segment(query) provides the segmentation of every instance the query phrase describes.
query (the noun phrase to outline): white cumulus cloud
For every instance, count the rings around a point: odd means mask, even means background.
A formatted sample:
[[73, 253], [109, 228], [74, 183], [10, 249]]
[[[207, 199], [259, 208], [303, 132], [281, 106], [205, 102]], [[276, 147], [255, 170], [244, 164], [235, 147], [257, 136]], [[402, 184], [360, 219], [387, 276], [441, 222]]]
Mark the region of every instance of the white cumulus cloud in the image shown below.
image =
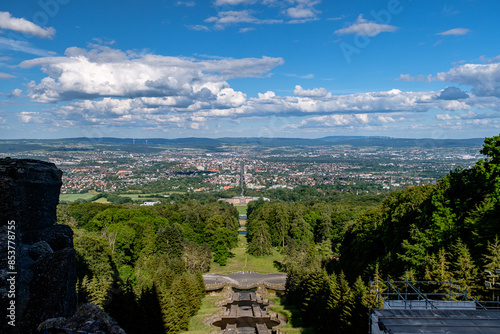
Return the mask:
[[371, 21], [364, 19], [362, 14], [360, 14], [355, 22], [351, 25], [345, 28], [339, 29], [334, 32], [339, 35], [350, 34], [357, 34], [357, 35], [373, 37], [383, 32], [393, 32], [399, 29], [395, 26], [386, 24], [381, 24], [374, 21]]
[[456, 83], [457, 84], [471, 86], [473, 93], [479, 96], [493, 96], [500, 97], [500, 63], [489, 63], [487, 64], [465, 64], [453, 67], [449, 71], [437, 73], [436, 75], [420, 75], [413, 77], [407, 74], [401, 75], [399, 79], [403, 81], [422, 81], [426, 82], [437, 81]]
[[303, 18], [308, 18], [315, 17], [316, 15], [311, 8], [305, 8], [302, 6], [298, 6], [300, 7], [292, 7], [288, 9], [286, 11], [289, 16], [296, 19]]
[[446, 36], [450, 35], [454, 35], [456, 36], [463, 35], [464, 35], [471, 31], [470, 30], [465, 28], [456, 28], [435, 34], [438, 35]]
[[[442, 111], [443, 115], [436, 116], [435, 122], [458, 122], [462, 119], [484, 121], [484, 110], [500, 111], [500, 63], [478, 64], [462, 64], [442, 73], [413, 77], [404, 74], [400, 80], [441, 81], [455, 84], [436, 91], [402, 91], [398, 89], [350, 94], [334, 95], [323, 87], [310, 87], [306, 89], [299, 85], [294, 85], [293, 96], [281, 96], [270, 89], [251, 97], [230, 87], [229, 80], [236, 78], [261, 77], [268, 75], [273, 68], [283, 63], [283, 59], [267, 57], [234, 59], [218, 57], [202, 60], [192, 58], [172, 57], [112, 49], [106, 46], [95, 46], [91, 49], [69, 48], [63, 57], [44, 57], [21, 62], [20, 69], [38, 67], [47, 75], [41, 81], [28, 83], [24, 92], [17, 88], [11, 95], [26, 96], [37, 102], [54, 102], [52, 106], [39, 113], [25, 112], [18, 114], [20, 122], [29, 123], [39, 122], [56, 123], [61, 126], [93, 126], [138, 127], [156, 129], [179, 127], [186, 129], [206, 129], [209, 125], [223, 121], [240, 122], [250, 118], [277, 117], [300, 117], [300, 122], [288, 125], [289, 129], [298, 128], [309, 129], [329, 127], [383, 127], [403, 123], [409, 127], [413, 122], [409, 115], [417, 119], [429, 111]], [[462, 90], [461, 85], [469, 85], [473, 89]], [[470, 117], [460, 119], [455, 117], [466, 114]]]
[[257, 0], [216, 0], [216, 5], [220, 6], [225, 5], [236, 5], [249, 4], [253, 4], [257, 2]]
[[42, 38], [51, 38], [55, 35], [56, 31], [53, 27], [49, 27], [43, 28], [39, 26], [32, 22], [22, 18], [18, 18], [12, 17], [9, 12], [4, 12], [0, 11], [0, 29], [6, 29], [16, 31], [22, 33], [30, 34]]
[[18, 98], [23, 96], [23, 91], [21, 89], [17, 89], [17, 87], [15, 90], [14, 88], [8, 96], [11, 98]]
[[7, 73], [1, 72], [0, 73], [0, 79], [8, 79], [16, 77], [12, 75]]
[[306, 90], [308, 89], [303, 89], [300, 85], [296, 85], [294, 91], [294, 95], [305, 97], [323, 97], [327, 96], [328, 92], [325, 88], [317, 88]]
[[205, 22], [210, 23], [214, 23], [214, 27], [217, 29], [223, 29], [230, 25], [242, 23], [261, 24], [272, 24], [281, 23], [284, 21], [280, 19], [261, 19], [254, 16], [252, 10], [246, 9], [247, 10], [233, 11], [223, 11], [219, 12], [217, 16], [210, 17], [205, 20]]
[[259, 77], [273, 68], [283, 63], [283, 59], [269, 57], [236, 59], [206, 60], [200, 61], [192, 59], [146, 54], [127, 53], [104, 46], [98, 46], [91, 50], [75, 48], [68, 48], [64, 57], [47, 57], [34, 59], [22, 62], [19, 66], [24, 69], [39, 66], [48, 76], [44, 78], [38, 83], [33, 81], [28, 84], [28, 95], [33, 100], [41, 102], [52, 102], [65, 100], [90, 99], [101, 97], [131, 97], [148, 96], [152, 97], [173, 96], [190, 96], [194, 98], [201, 93], [206, 95], [208, 91], [215, 96], [221, 89], [228, 86], [225, 80], [244, 77]]

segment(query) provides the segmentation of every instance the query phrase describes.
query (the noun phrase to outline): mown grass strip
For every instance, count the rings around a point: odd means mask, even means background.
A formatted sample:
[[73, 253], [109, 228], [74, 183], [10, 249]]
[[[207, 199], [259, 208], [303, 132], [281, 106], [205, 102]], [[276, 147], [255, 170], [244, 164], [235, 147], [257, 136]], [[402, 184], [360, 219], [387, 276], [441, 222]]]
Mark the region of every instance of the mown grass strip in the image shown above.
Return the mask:
[[206, 295], [202, 301], [202, 305], [196, 315], [191, 318], [189, 324], [189, 330], [185, 332], [180, 333], [199, 334], [209, 334], [213, 329], [212, 327], [203, 323], [203, 319], [208, 316], [214, 314], [218, 312], [220, 308], [215, 305], [215, 303], [224, 297], [221, 296]]

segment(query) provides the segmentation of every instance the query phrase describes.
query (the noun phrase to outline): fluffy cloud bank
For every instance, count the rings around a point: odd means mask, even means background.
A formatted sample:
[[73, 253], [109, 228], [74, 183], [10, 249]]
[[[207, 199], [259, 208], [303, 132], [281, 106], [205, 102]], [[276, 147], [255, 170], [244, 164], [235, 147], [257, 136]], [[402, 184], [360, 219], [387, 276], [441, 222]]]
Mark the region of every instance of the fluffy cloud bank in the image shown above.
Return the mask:
[[[295, 24], [318, 20], [318, 16], [321, 12], [316, 7], [322, 0], [289, 0], [285, 1], [273, 0], [216, 0], [214, 5], [222, 7], [218, 9], [217, 15], [208, 17], [204, 23], [213, 24], [214, 29], [220, 30], [232, 25], [243, 24], [279, 24], [286, 23]], [[237, 7], [243, 5], [248, 7], [254, 5], [267, 6], [273, 9], [279, 9], [274, 15], [264, 18], [258, 17], [259, 10], [252, 9], [255, 7], [243, 9]], [[195, 25], [187, 27], [193, 30], [211, 30], [207, 25]], [[248, 28], [242, 32], [249, 31]]]
[[98, 125], [151, 128], [181, 127], [195, 129], [207, 128], [211, 124], [222, 120], [239, 122], [243, 119], [274, 116], [279, 117], [300, 117], [300, 123], [287, 125], [287, 129], [310, 129], [315, 127], [382, 126], [411, 119], [400, 115], [415, 115], [430, 111], [443, 111], [447, 113], [435, 118], [441, 121], [460, 120], [456, 114], [469, 113], [473, 118], [478, 110], [500, 110], [499, 90], [500, 74], [499, 63], [462, 65], [445, 72], [423, 77], [401, 76], [401, 80], [444, 81], [473, 86], [470, 94], [455, 86], [450, 86], [438, 91], [403, 91], [396, 89], [384, 91], [337, 95], [322, 87], [305, 88], [296, 84], [291, 96], [280, 96], [271, 90], [250, 98], [243, 92], [232, 89], [227, 81], [234, 78], [261, 77], [268, 75], [271, 70], [284, 62], [281, 58], [260, 57], [255, 58], [204, 60], [122, 51], [103, 46], [96, 46], [92, 49], [68, 48], [64, 57], [44, 57], [22, 62], [19, 66], [23, 68], [39, 67], [48, 75], [39, 82], [29, 82], [26, 94], [18, 91], [17, 96], [27, 96], [34, 101], [55, 104], [41, 113], [23, 113], [19, 115], [20, 121], [27, 123], [55, 123], [59, 126], [93, 126]]
[[181, 96], [204, 100], [216, 99], [221, 90], [228, 87], [226, 80], [234, 78], [249, 77], [260, 77], [275, 67], [283, 63], [283, 59], [266, 57], [223, 60], [208, 60], [200, 61], [186, 58], [170, 57], [148, 54], [137, 54], [133, 52], [124, 52], [106, 47], [100, 46], [91, 50], [87, 50], [74, 47], [66, 50], [65, 57], [51, 57], [39, 58], [22, 62], [19, 66], [25, 68], [40, 66], [47, 75], [40, 83], [30, 82], [28, 86], [28, 96], [34, 101], [45, 102], [68, 101], [78, 99], [94, 99], [100, 97], [150, 97]]
[[[278, 96], [272, 91], [258, 94], [256, 98], [249, 98], [241, 92], [235, 91], [231, 88], [223, 88], [213, 97], [210, 92], [205, 100], [200, 97], [195, 100], [190, 96], [141, 97], [118, 99], [109, 97], [99, 100], [82, 100], [48, 109], [52, 118], [71, 126], [81, 125], [103, 124], [117, 126], [139, 126], [144, 127], [173, 126], [190, 128], [197, 127], [206, 127], [209, 120], [240, 120], [246, 118], [277, 116], [282, 117], [296, 116], [312, 117], [301, 123], [300, 128], [309, 128], [320, 123], [324, 127], [352, 124], [362, 124], [375, 121], [380, 124], [394, 122], [392, 115], [400, 112], [419, 113], [435, 109], [446, 111], [469, 111], [471, 106], [462, 101], [440, 99], [440, 92], [404, 92], [395, 89], [390, 91], [362, 93], [335, 96], [321, 88], [307, 90], [297, 85], [294, 92], [303, 96]], [[30, 115], [30, 120], [35, 118]]]
[[435, 75], [420, 75], [413, 77], [407, 74], [399, 76], [401, 81], [425, 81], [429, 82], [434, 81], [450, 82], [462, 85], [471, 86], [473, 93], [479, 96], [493, 96], [500, 97], [500, 63], [489, 63], [487, 64], [464, 64], [453, 68], [446, 72], [441, 72]]

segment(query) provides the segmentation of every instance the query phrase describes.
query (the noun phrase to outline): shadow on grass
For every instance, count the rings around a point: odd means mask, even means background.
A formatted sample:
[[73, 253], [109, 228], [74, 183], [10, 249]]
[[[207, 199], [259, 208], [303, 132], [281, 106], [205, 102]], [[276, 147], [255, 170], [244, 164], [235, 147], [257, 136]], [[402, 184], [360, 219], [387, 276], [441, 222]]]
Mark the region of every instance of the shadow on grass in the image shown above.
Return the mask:
[[144, 333], [153, 334], [164, 334], [166, 329], [164, 327], [159, 296], [156, 286], [144, 290], [138, 299], [135, 295], [130, 285], [126, 285], [122, 290], [114, 295], [110, 303], [105, 306], [105, 311], [116, 320], [123, 329], [129, 334], [140, 334]]
[[291, 316], [288, 320], [290, 325], [294, 328], [301, 328], [301, 334], [317, 334], [317, 333], [313, 328], [307, 327], [309, 328], [304, 328], [304, 322], [301, 316], [300, 310], [296, 309], [295, 306], [287, 304], [286, 300], [286, 296], [284, 292], [276, 292], [276, 296], [279, 297], [281, 305], [285, 308], [284, 309], [290, 312]]
[[285, 271], [283, 269], [283, 265], [280, 261], [274, 260], [273, 263], [273, 267], [280, 272], [281, 272]]

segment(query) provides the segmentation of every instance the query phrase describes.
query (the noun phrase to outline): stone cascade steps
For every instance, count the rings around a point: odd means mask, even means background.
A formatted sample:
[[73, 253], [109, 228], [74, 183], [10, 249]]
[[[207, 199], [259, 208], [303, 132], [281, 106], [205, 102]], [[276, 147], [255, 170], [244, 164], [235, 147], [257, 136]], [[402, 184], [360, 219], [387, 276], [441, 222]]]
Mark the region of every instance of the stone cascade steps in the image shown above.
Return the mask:
[[287, 322], [286, 317], [269, 314], [265, 307], [268, 303], [267, 299], [262, 298], [260, 294], [253, 291], [234, 292], [228, 296], [226, 300], [219, 304], [224, 308], [220, 311], [220, 315], [216, 315], [211, 318], [207, 324], [209, 323], [214, 327], [218, 327], [222, 329], [224, 334], [270, 334], [272, 329], [280, 327]]
[[261, 324], [257, 324], [256, 329], [257, 334], [268, 334], [269, 332], [268, 328], [265, 325]]

